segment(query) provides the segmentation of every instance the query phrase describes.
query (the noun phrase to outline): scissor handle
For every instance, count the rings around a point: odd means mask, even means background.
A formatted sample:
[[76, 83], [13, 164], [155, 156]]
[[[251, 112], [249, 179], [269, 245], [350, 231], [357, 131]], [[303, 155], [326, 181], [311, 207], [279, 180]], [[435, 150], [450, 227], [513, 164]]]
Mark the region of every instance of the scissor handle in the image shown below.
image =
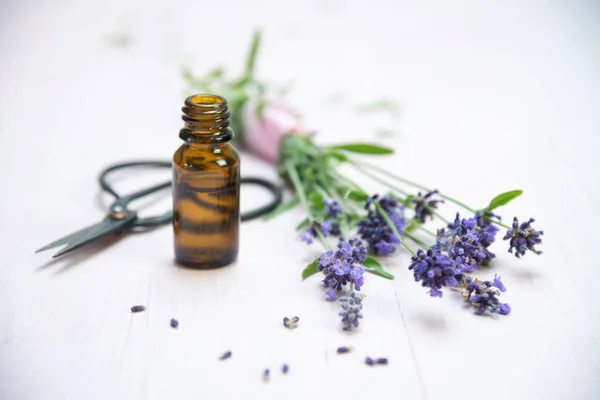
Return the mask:
[[160, 161], [140, 161], [136, 162], [132, 162], [115, 164], [103, 170], [98, 178], [99, 183], [103, 190], [113, 195], [117, 199], [128, 199], [123, 205], [135, 199], [162, 189], [167, 187], [172, 183], [168, 182], [124, 196], [119, 195], [108, 183], [106, 180], [107, 176], [112, 172], [119, 169], [137, 166], [147, 166], [166, 167], [170, 168], [172, 164], [170, 162]]

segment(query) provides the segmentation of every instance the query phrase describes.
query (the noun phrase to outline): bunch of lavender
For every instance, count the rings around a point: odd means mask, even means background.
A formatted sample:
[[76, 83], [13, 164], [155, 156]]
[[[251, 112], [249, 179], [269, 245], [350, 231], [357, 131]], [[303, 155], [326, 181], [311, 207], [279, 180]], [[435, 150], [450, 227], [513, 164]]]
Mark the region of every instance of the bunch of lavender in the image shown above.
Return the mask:
[[[348, 290], [350, 295], [343, 296], [341, 316], [344, 329], [356, 328], [362, 316], [362, 301], [356, 301], [357, 292], [364, 287], [365, 271], [393, 280], [394, 276], [385, 271], [375, 257], [384, 257], [397, 252], [399, 245], [412, 255], [409, 267], [416, 281], [421, 283], [431, 297], [441, 297], [445, 287], [461, 287], [466, 300], [475, 306], [478, 313], [488, 312], [507, 315], [511, 307], [499, 301], [500, 294], [506, 290], [499, 278], [489, 281], [482, 281], [469, 275], [483, 267], [491, 267], [495, 255], [490, 248], [495, 241], [500, 226], [508, 229], [504, 240], [510, 240], [510, 251], [520, 258], [528, 251], [541, 254], [534, 246], [541, 244], [542, 231], [537, 231], [531, 226], [533, 219], [519, 225], [517, 218], [511, 227], [504, 225], [494, 211], [521, 195], [523, 191], [517, 190], [503, 193], [493, 198], [487, 207], [476, 209], [444, 194], [392, 174], [376, 166], [353, 160], [348, 153], [357, 153], [375, 155], [392, 153], [392, 149], [370, 144], [351, 144], [326, 147], [317, 146], [310, 136], [289, 135], [281, 142], [278, 168], [281, 175], [294, 190], [294, 197], [274, 211], [272, 216], [278, 215], [298, 205], [302, 205], [307, 216], [296, 228], [301, 231], [301, 240], [309, 244], [318, 239], [326, 250], [305, 268], [302, 274], [304, 279], [321, 271], [326, 300], [335, 301], [343, 291]], [[368, 194], [337, 169], [342, 164], [348, 164], [391, 191], [381, 196]], [[473, 214], [465, 219], [457, 212], [454, 221], [447, 221], [439, 212], [441, 204], [452, 203]], [[333, 251], [329, 246], [329, 236], [340, 236], [337, 249]], [[418, 189], [418, 194], [413, 194], [394, 182]], [[441, 222], [433, 233], [426, 225]], [[346, 241], [343, 237], [351, 237], [353, 231], [360, 237]], [[417, 244], [416, 250], [409, 242]], [[352, 304], [346, 299], [355, 299]]]

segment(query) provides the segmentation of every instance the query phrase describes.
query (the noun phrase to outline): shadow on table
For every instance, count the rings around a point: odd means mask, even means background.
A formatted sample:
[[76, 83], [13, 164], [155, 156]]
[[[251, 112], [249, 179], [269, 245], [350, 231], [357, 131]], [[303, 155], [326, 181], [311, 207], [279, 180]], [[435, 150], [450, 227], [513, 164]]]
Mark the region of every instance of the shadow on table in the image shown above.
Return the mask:
[[421, 312], [415, 316], [414, 321], [418, 324], [430, 331], [438, 333], [443, 333], [447, 332], [449, 327], [446, 319], [444, 315], [436, 313], [430, 312]]

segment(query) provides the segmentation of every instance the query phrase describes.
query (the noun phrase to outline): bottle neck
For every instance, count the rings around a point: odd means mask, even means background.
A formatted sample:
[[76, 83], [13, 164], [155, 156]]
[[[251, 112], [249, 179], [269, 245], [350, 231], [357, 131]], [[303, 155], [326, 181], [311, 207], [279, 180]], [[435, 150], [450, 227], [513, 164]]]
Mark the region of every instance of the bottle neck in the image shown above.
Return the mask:
[[208, 94], [191, 95], [185, 100], [185, 104], [182, 109], [183, 113], [184, 127], [180, 130], [179, 137], [183, 140], [191, 144], [209, 145], [227, 142], [234, 137], [234, 133], [230, 127], [230, 114], [226, 100], [220, 96]]

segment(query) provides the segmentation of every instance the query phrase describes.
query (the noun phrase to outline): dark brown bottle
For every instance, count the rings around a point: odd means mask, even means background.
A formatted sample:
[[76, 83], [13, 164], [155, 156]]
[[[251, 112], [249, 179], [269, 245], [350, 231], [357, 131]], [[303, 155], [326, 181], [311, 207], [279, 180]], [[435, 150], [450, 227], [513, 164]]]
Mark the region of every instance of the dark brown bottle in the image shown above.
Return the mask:
[[240, 214], [239, 210], [240, 162], [238, 154], [229, 142], [235, 136], [230, 126], [230, 115], [226, 99], [219, 96], [208, 94], [200, 94], [188, 97], [182, 110], [185, 123], [179, 134], [180, 138], [186, 142], [175, 152], [173, 160], [173, 220], [175, 252], [175, 258], [182, 265], [198, 268], [214, 268], [230, 264], [237, 258], [239, 243], [239, 234]]

